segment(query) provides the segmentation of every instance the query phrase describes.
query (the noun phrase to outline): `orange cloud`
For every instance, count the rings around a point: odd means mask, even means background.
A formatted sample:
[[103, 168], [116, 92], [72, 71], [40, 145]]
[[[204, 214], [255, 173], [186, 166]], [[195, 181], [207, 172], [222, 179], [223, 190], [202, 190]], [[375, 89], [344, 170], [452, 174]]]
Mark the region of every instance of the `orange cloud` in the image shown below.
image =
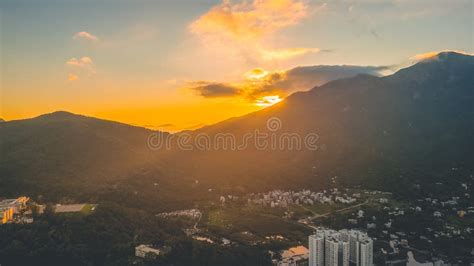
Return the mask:
[[78, 33], [74, 34], [72, 38], [76, 40], [81, 39], [82, 39], [95, 42], [96, 41], [97, 41], [100, 39], [96, 36], [91, 34], [91, 33], [84, 31], [80, 31], [82, 32], [76, 32]]
[[189, 82], [185, 88], [197, 92], [201, 97], [209, 98], [236, 97], [259, 106], [268, 106], [279, 102], [281, 98], [296, 91], [307, 90], [325, 83], [332, 80], [350, 77], [360, 74], [369, 74], [379, 76], [381, 72], [390, 68], [381, 65], [380, 67], [342, 65], [331, 66], [319, 65], [321, 66], [310, 66], [298, 67], [284, 71], [267, 71], [261, 68], [256, 68], [246, 72], [242, 76], [240, 80], [233, 82], [221, 82], [203, 81]]
[[268, 75], [269, 72], [261, 68], [256, 68], [251, 70], [244, 73], [244, 75], [245, 79], [249, 80], [253, 80], [257, 81], [263, 78]]
[[190, 25], [191, 31], [196, 34], [217, 34], [240, 40], [255, 39], [274, 32], [278, 30], [298, 23], [303, 18], [307, 16], [307, 5], [300, 1], [286, 0], [255, 0], [251, 3], [244, 2], [239, 4], [233, 4], [229, 1], [225, 1], [221, 4], [213, 8]]
[[293, 57], [300, 56], [311, 53], [316, 53], [320, 52], [320, 49], [316, 48], [291, 48], [287, 49], [265, 50], [261, 50], [261, 53], [264, 60], [285, 59], [291, 58]]
[[[212, 8], [206, 13], [190, 24], [189, 28], [192, 33], [200, 38], [207, 47], [212, 46], [211, 49], [217, 52], [233, 54], [237, 51], [249, 61], [284, 60], [310, 53], [319, 52], [318, 48], [296, 48], [274, 49], [265, 43], [278, 31], [297, 24], [311, 13], [308, 5], [305, 1], [295, 0], [255, 0], [252, 2], [233, 3], [225, 0], [220, 4]], [[319, 8], [315, 10], [320, 12], [324, 8]], [[325, 7], [324, 3], [321, 7]]]

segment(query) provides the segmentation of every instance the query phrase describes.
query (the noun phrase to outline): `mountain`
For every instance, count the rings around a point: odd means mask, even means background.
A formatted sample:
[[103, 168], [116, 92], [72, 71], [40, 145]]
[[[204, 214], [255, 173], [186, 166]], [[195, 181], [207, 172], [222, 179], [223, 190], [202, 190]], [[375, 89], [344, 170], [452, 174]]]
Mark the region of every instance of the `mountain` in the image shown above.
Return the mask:
[[343, 65], [316, 65], [314, 66], [301, 66], [293, 68], [285, 72], [284, 77], [285, 78], [273, 80], [271, 86], [277, 88], [283, 88], [285, 91], [290, 92], [300, 91], [302, 89], [309, 89], [315, 86], [319, 86], [331, 81], [355, 76], [359, 74], [367, 74], [376, 76], [380, 76], [383, 71], [391, 71], [390, 67], [386, 66], [365, 66]]
[[[93, 188], [112, 180], [123, 178], [147, 164], [154, 156], [147, 147], [147, 138], [154, 131], [124, 124], [63, 112], [56, 112], [29, 119], [4, 122], [0, 124], [0, 155], [0, 190], [14, 187], [18, 190], [23, 192], [70, 188], [80, 192], [81, 188]], [[12, 191], [0, 191], [1, 195], [7, 195]]]
[[[135, 177], [137, 173], [149, 173], [173, 184], [194, 184], [195, 179], [205, 187], [252, 190], [262, 190], [278, 188], [324, 187], [333, 182], [390, 190], [404, 191], [408, 184], [464, 180], [474, 174], [474, 109], [471, 105], [474, 101], [474, 56], [446, 52], [385, 77], [378, 77], [365, 74], [333, 81], [304, 92], [294, 93], [280, 103], [260, 111], [192, 131], [174, 134], [160, 133], [162, 137], [173, 139], [171, 149], [150, 149], [147, 142], [156, 131], [64, 112], [57, 112], [30, 119], [0, 123], [0, 194], [5, 195], [21, 193], [82, 193], [106, 185], [113, 185], [120, 180], [129, 179], [138, 184], [140, 179]], [[245, 139], [245, 137], [256, 132], [267, 134], [266, 141], [281, 140], [283, 132], [304, 141], [305, 136], [317, 136], [316, 149], [288, 149], [288, 138], [280, 145], [263, 147], [257, 146], [255, 138]], [[242, 144], [244, 138], [248, 143], [245, 149], [222, 149], [222, 141], [229, 136], [235, 138], [237, 144]], [[201, 147], [203, 135], [214, 148]], [[183, 143], [187, 144], [194, 149], [183, 149]], [[143, 184], [154, 184], [148, 179]], [[271, 127], [274, 131], [268, 129], [268, 120]]]
[[[282, 102], [264, 110], [229, 120], [194, 131], [194, 139], [200, 134], [213, 139], [219, 134], [230, 134], [236, 137], [238, 143], [245, 134], [251, 134], [256, 130], [270, 134], [294, 133], [304, 137], [311, 133], [318, 134], [317, 150], [288, 151], [269, 148], [258, 150], [252, 144], [242, 151], [216, 150], [204, 151], [196, 150], [177, 153], [180, 159], [186, 161], [185, 170], [194, 178], [231, 187], [242, 186], [252, 189], [279, 187], [323, 186], [334, 180], [328, 177], [338, 176], [338, 182], [388, 189], [396, 189], [415, 182], [430, 182], [469, 177], [474, 171], [474, 109], [472, 105], [474, 98], [474, 60], [472, 56], [450, 52], [446, 52], [385, 77], [377, 77], [365, 74], [330, 82], [306, 92], [295, 93]], [[277, 117], [282, 127], [277, 131], [267, 131], [267, 120]]]

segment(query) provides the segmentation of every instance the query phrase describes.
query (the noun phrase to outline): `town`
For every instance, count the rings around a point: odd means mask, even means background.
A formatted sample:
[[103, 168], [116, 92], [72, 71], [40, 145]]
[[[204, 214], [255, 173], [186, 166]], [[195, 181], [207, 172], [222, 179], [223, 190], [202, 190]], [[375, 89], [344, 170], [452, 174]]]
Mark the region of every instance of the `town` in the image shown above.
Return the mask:
[[[438, 265], [449, 265], [456, 262], [439, 250], [438, 244], [447, 239], [451, 241], [469, 241], [473, 236], [472, 219], [474, 212], [474, 207], [470, 206], [469, 184], [459, 184], [459, 189], [466, 192], [459, 196], [440, 194], [438, 198], [432, 197], [417, 198], [409, 201], [398, 199], [390, 192], [349, 188], [332, 188], [320, 191], [305, 189], [298, 191], [288, 191], [280, 190], [242, 195], [219, 195], [208, 209], [189, 209], [157, 214], [161, 217], [169, 219], [184, 218], [190, 221], [186, 231], [189, 236], [198, 241], [202, 241], [210, 245], [236, 245], [244, 240], [253, 245], [268, 245], [272, 243], [289, 243], [296, 244], [285, 249], [269, 251], [275, 265], [281, 266], [302, 265], [394, 265], [408, 263], [426, 262]], [[234, 220], [243, 215], [271, 215], [287, 224], [299, 224], [311, 231], [308, 242], [287, 232], [261, 234], [258, 228], [247, 228]], [[223, 237], [230, 228], [234, 228], [231, 237]], [[422, 225], [416, 223], [421, 217], [426, 223]], [[138, 253], [142, 254], [143, 246], [138, 248]], [[157, 253], [160, 247], [155, 247], [153, 252]], [[246, 212], [239, 211], [244, 205]], [[216, 231], [216, 226], [223, 228]], [[419, 189], [419, 185], [415, 185], [415, 189]], [[260, 221], [256, 216], [253, 220]]]
[[47, 208], [50, 208], [50, 211], [57, 213], [80, 213], [78, 212], [88, 213], [94, 211], [97, 206], [96, 204], [67, 204], [45, 205], [37, 204], [30, 199], [29, 197], [25, 196], [19, 196], [21, 197], [10, 199], [4, 199], [0, 201], [0, 224], [15, 223], [34, 223], [34, 216], [45, 212]]
[[[195, 208], [156, 213], [155, 217], [179, 224], [187, 237], [204, 245], [227, 247], [237, 247], [243, 245], [257, 246], [267, 251], [274, 266], [365, 265], [403, 265], [407, 263], [431, 263], [431, 265], [455, 265], [456, 261], [451, 254], [447, 254], [440, 244], [446, 243], [467, 243], [466, 250], [472, 242], [474, 230], [472, 222], [474, 214], [470, 193], [471, 184], [458, 184], [458, 191], [435, 195], [414, 196], [409, 200], [403, 200], [388, 192], [355, 188], [335, 187], [320, 191], [305, 189], [297, 191], [274, 190], [266, 192], [243, 194], [222, 194], [218, 192], [209, 192], [215, 198], [209, 202], [197, 204]], [[33, 223], [36, 216], [49, 212], [53, 212], [59, 215], [76, 213], [89, 214], [96, 210], [97, 204], [38, 204], [26, 196], [0, 200], [0, 212], [1, 224], [15, 223], [20, 224]], [[134, 244], [135, 261], [138, 263], [163, 257], [172, 252], [172, 247], [166, 244], [159, 245], [151, 244], [156, 241], [142, 241]], [[421, 185], [414, 184], [414, 190], [422, 190]], [[434, 187], [443, 188], [443, 183], [435, 183]]]

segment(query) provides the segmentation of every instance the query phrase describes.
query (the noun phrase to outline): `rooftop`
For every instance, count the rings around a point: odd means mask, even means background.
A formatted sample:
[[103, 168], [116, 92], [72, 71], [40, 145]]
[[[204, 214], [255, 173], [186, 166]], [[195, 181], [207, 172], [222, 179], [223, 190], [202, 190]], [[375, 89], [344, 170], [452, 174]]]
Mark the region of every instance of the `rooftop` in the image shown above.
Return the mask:
[[282, 252], [282, 259], [286, 259], [297, 256], [305, 256], [309, 254], [309, 250], [306, 247], [302, 246], [296, 246]]

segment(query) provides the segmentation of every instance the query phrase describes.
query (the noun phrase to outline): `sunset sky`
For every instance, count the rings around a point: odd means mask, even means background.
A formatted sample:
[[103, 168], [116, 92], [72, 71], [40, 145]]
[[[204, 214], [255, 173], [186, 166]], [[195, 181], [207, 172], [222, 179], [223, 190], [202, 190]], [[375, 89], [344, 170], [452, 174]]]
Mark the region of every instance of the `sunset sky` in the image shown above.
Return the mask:
[[473, 53], [473, 0], [429, 1], [390, 0], [336, 1], [263, 0], [247, 1], [191, 1], [127, 0], [79, 1], [5, 0], [0, 3], [1, 43], [1, 118], [8, 120], [27, 118], [54, 111], [63, 110], [168, 131], [191, 129], [261, 109], [298, 90], [307, 90], [313, 86], [295, 85], [290, 69], [300, 66], [327, 65], [345, 65], [363, 66], [364, 72], [385, 74], [419, 60], [426, 53], [444, 50], [454, 50]]

